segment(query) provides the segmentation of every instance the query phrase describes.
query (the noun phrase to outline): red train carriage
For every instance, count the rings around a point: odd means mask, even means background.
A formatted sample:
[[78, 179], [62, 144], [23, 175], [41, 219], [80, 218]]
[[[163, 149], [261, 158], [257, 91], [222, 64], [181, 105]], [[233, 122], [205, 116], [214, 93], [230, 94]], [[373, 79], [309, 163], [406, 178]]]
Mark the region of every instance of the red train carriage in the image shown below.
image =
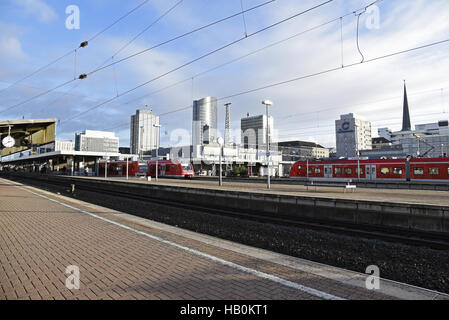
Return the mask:
[[308, 178], [311, 180], [325, 180], [344, 181], [361, 179], [362, 180], [378, 180], [401, 181], [430, 181], [449, 182], [449, 158], [412, 158], [408, 160], [404, 159], [353, 160], [317, 161], [301, 161], [295, 162], [290, 171], [290, 177], [295, 178]]
[[[194, 174], [191, 164], [183, 164], [175, 160], [158, 160], [158, 177], [192, 178]], [[156, 173], [156, 160], [155, 160], [145, 162], [131, 161], [128, 162], [128, 174], [130, 177], [137, 176], [150, 176], [155, 177]], [[107, 163], [107, 176], [126, 176], [126, 161], [111, 161]], [[104, 176], [105, 172], [105, 162], [101, 162], [99, 168], [99, 176]]]
[[[126, 176], [127, 172], [126, 166], [127, 162], [125, 161], [111, 161], [107, 163], [107, 176]], [[132, 177], [133, 176], [146, 176], [148, 172], [148, 166], [146, 162], [128, 161], [128, 176]], [[105, 162], [101, 162], [99, 165], [99, 176], [104, 176], [105, 172]]]
[[[192, 178], [194, 174], [191, 164], [183, 164], [178, 161], [174, 160], [158, 160], [158, 176], [163, 177], [187, 178]], [[148, 161], [149, 170], [149, 174], [154, 178], [156, 174], [156, 160]]]

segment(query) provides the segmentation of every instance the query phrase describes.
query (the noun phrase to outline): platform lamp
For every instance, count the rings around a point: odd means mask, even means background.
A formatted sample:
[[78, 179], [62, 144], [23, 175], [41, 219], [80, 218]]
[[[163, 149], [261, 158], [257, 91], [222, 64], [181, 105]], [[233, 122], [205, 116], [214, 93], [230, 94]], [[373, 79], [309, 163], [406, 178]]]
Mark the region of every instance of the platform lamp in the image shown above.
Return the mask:
[[220, 138], [217, 138], [217, 142], [219, 145], [220, 150], [219, 153], [219, 186], [222, 186], [222, 156], [223, 150], [224, 140], [222, 137], [218, 137]]
[[272, 101], [268, 100], [263, 100], [262, 102], [266, 107], [267, 126], [266, 129], [266, 144], [267, 148], [266, 152], [267, 164], [267, 189], [270, 189], [270, 160], [270, 151], [269, 146], [270, 148], [269, 141], [269, 116], [268, 107], [271, 106], [272, 106]]
[[158, 181], [158, 161], [159, 157], [158, 152], [160, 140], [160, 131], [161, 125], [159, 124], [153, 124], [153, 127], [158, 128], [158, 135], [156, 140], [157, 144], [156, 153], [156, 171], [155, 180]]

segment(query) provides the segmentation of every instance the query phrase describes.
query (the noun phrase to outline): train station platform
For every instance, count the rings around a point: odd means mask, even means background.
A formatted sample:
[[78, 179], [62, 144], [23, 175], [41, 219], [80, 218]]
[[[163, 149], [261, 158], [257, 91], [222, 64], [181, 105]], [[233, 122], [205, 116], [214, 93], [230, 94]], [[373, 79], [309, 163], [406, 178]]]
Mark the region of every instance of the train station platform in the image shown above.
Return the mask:
[[395, 203], [404, 204], [419, 204], [449, 207], [449, 191], [423, 190], [397, 189], [382, 189], [358, 188], [345, 193], [344, 185], [322, 185], [318, 184], [309, 186], [294, 184], [272, 184], [268, 191], [265, 183], [228, 182], [225, 179], [222, 186], [218, 186], [218, 179], [197, 180], [164, 178], [159, 178], [157, 183], [153, 177], [150, 182], [143, 178], [132, 177], [127, 180], [123, 177], [75, 177], [81, 179], [105, 180], [154, 185], [193, 188], [211, 190], [217, 190], [241, 192], [249, 192], [257, 194], [264, 194], [319, 198], [366, 201]]
[[[231, 300], [344, 299], [447, 299], [448, 295], [382, 279], [378, 290], [367, 290], [365, 286], [366, 275], [242, 245], [147, 220], [6, 180], [0, 178], [0, 299], [193, 299]], [[70, 265], [79, 269], [79, 289], [73, 288], [75, 282], [66, 282], [78, 274], [65, 273]]]

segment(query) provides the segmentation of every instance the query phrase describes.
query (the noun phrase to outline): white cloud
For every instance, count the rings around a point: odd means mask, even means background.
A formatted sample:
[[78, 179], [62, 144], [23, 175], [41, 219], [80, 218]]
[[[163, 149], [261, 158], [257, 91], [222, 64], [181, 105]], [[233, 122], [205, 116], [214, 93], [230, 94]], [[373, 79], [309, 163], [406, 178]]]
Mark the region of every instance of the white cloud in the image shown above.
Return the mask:
[[56, 19], [57, 15], [53, 8], [48, 5], [44, 0], [14, 0], [13, 2], [18, 5], [28, 14], [35, 16], [40, 22], [47, 23], [52, 21]]
[[[242, 117], [248, 112], [254, 115], [265, 112], [260, 102], [264, 98], [272, 99], [276, 127], [282, 140], [295, 139], [314, 141], [325, 146], [335, 145], [334, 122], [340, 114], [352, 112], [357, 113], [372, 121], [374, 136], [378, 127], [389, 126], [397, 130], [402, 118], [402, 80], [407, 79], [412, 122], [437, 121], [444, 109], [440, 90], [418, 95], [412, 93], [449, 86], [446, 73], [449, 68], [447, 44], [402, 55], [267, 89], [229, 99], [231, 103], [231, 127], [238, 128]], [[369, 2], [341, 0], [253, 37], [150, 84], [94, 111], [66, 127], [63, 132], [81, 130], [91, 126], [101, 129], [111, 127], [120, 122], [129, 122], [129, 117], [136, 109], [146, 104], [152, 106], [157, 114], [188, 106], [192, 100], [208, 95], [221, 97], [341, 65], [339, 21], [258, 53], [195, 79], [184, 83], [133, 103], [125, 104], [129, 100], [154, 91], [289, 36], [337, 17]], [[360, 37], [361, 49], [366, 59], [443, 39], [449, 32], [448, 0], [414, 1], [380, 1], [380, 29], [367, 30], [363, 20]], [[237, 18], [230, 22], [199, 33], [117, 65], [115, 69], [119, 92], [125, 91], [226, 43], [242, 36], [242, 20]], [[150, 32], [123, 52], [122, 56], [141, 50], [158, 42], [160, 37], [165, 39], [239, 10], [240, 1], [235, 0], [225, 12], [213, 11], [213, 2], [204, 1], [199, 4], [187, 1], [166, 18], [173, 26], [171, 30], [159, 29], [157, 36]], [[276, 2], [246, 15], [248, 30], [254, 31], [314, 5], [317, 1], [284, 0]], [[79, 52], [79, 70], [88, 70], [102, 62], [130, 38], [111, 35], [85, 52]], [[115, 96], [114, 72], [112, 67], [88, 77], [76, 92], [97, 99]], [[352, 14], [344, 19], [344, 60], [347, 65], [361, 60], [356, 45], [356, 17]], [[191, 128], [191, 109], [161, 118], [164, 129]], [[84, 99], [63, 99], [64, 110], [56, 110], [64, 118], [93, 106]], [[224, 101], [219, 101], [219, 130], [224, 130]], [[159, 14], [169, 6], [166, 1], [157, 0]], [[126, 130], [116, 129], [123, 141], [130, 138]], [[245, 7], [253, 6], [260, 2], [246, 0]], [[11, 50], [18, 50], [18, 44], [11, 40]], [[48, 98], [40, 101], [43, 110]]]

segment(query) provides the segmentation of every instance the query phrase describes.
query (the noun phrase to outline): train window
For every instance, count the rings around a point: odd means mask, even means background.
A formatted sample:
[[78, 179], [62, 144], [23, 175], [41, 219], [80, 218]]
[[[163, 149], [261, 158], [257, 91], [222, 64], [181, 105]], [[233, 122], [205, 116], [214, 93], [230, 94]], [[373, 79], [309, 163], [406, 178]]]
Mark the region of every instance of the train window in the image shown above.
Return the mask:
[[190, 163], [188, 164], [182, 164], [183, 171], [184, 170], [193, 170], [191, 164]]
[[395, 174], [402, 175], [403, 171], [402, 168], [395, 167], [394, 169], [393, 167], [393, 173]]
[[[363, 168], [360, 168], [360, 173], [362, 176], [363, 174]], [[358, 173], [359, 169], [358, 171], [359, 168], [356, 168], [355, 171], [358, 175]]]
[[339, 174], [338, 175], [342, 173], [342, 169], [340, 168], [335, 168], [335, 174]]
[[420, 167], [416, 167], [418, 168], [414, 168], [414, 174], [417, 175], [423, 175], [424, 173], [424, 168]]
[[312, 174], [312, 168], [308, 168], [308, 174]]
[[448, 176], [449, 174], [449, 168], [448, 166], [447, 170]]
[[437, 167], [430, 167], [429, 170], [429, 174], [432, 175], [439, 175], [439, 168]]
[[382, 172], [380, 173], [386, 175], [390, 173], [390, 169], [386, 167], [382, 167], [384, 168], [381, 168], [380, 172]]
[[345, 168], [345, 174], [347, 175], [351, 175], [352, 173], [352, 168]]
[[319, 168], [315, 168], [315, 174], [320, 174], [321, 173], [321, 169]]

